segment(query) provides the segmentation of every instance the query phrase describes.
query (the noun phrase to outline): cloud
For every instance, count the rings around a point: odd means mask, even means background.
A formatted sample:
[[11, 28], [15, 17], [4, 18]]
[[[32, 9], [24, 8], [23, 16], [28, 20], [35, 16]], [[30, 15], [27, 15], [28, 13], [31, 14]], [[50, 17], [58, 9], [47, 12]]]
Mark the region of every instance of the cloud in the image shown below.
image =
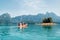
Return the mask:
[[37, 2], [36, 0], [34, 1], [24, 1], [24, 6], [34, 9], [37, 9], [38, 7], [39, 2]]
[[[47, 11], [57, 12], [55, 13], [59, 15], [60, 11], [59, 12], [60, 8], [60, 4], [59, 6], [60, 2], [59, 0], [11, 0], [9, 1], [8, 2], [6, 1], [0, 1], [0, 4], [2, 4], [2, 2], [4, 2], [3, 5], [4, 6], [0, 5], [1, 6], [0, 9], [2, 9], [2, 12], [0, 12], [0, 13], [5, 12], [7, 12], [7, 11], [13, 16], [26, 15], [33, 14], [34, 15], [40, 13], [45, 13]], [[8, 4], [5, 8], [5, 4], [4, 3]]]
[[42, 9], [46, 10], [44, 9], [48, 7], [47, 6], [44, 2], [43, 0], [25, 0], [22, 2], [24, 2], [23, 6], [24, 4], [24, 9], [23, 7], [24, 10], [29, 12], [31, 15], [31, 13], [35, 14], [39, 13], [39, 10], [41, 13]]
[[[22, 0], [22, 2], [20, 2], [20, 0], [16, 0], [20, 4], [20, 7], [23, 7], [18, 9], [18, 12], [17, 11], [15, 13], [19, 14], [19, 15], [29, 15], [29, 14], [36, 15], [37, 13], [44, 12], [44, 11], [46, 8], [45, 9], [46, 6], [42, 0]], [[21, 9], [23, 9], [21, 10]], [[20, 13], [22, 13], [20, 14]], [[22, 5], [21, 5], [22, 4]], [[44, 9], [44, 10], [43, 9]]]

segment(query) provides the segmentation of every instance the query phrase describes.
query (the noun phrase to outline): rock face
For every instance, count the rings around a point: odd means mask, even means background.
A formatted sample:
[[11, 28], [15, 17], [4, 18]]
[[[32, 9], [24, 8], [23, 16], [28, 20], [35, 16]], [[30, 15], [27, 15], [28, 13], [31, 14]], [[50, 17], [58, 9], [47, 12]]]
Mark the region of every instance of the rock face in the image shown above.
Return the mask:
[[45, 26], [49, 26], [56, 25], [56, 23], [43, 23], [39, 25]]
[[10, 15], [8, 13], [4, 13], [4, 14], [0, 16], [0, 23], [9, 23], [11, 19]]

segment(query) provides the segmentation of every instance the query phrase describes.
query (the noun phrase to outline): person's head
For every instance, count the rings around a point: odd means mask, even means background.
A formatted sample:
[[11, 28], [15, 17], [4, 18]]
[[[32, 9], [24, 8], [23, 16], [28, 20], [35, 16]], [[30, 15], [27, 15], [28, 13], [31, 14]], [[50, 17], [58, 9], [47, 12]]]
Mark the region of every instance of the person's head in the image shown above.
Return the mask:
[[24, 24], [26, 24], [25, 22]]

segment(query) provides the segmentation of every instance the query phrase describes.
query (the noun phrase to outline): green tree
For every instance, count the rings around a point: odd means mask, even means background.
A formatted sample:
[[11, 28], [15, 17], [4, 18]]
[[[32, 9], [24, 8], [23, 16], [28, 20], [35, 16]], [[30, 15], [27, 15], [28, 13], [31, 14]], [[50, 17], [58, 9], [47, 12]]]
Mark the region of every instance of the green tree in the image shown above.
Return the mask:
[[43, 23], [52, 23], [53, 22], [51, 17], [47, 17], [49, 18], [44, 18], [43, 21]]

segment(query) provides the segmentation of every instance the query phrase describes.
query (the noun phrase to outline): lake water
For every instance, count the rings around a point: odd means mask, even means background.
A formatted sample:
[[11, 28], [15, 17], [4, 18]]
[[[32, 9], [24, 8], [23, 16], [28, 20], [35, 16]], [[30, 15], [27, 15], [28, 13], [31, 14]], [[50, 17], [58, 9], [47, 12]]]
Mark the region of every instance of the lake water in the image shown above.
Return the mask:
[[17, 26], [0, 26], [0, 40], [60, 40], [60, 24], [59, 24], [52, 26], [43, 26], [39, 25], [29, 24], [27, 28], [26, 28], [22, 31], [16, 27], [19, 27]]

